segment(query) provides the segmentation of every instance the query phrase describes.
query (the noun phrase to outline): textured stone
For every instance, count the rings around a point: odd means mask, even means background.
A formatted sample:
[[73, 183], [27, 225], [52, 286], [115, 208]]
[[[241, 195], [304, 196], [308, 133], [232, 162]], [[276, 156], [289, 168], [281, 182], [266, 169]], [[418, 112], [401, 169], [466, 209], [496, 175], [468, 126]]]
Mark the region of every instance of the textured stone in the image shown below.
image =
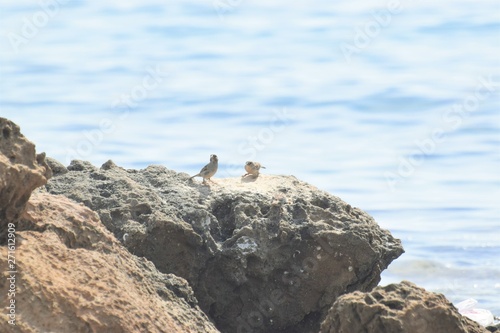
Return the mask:
[[[143, 258], [138, 258], [130, 254], [101, 223], [97, 214], [89, 209], [62, 196], [56, 196], [45, 193], [35, 193], [28, 203], [27, 208], [16, 225], [16, 240], [14, 254], [18, 272], [15, 276], [15, 298], [6, 297], [10, 286], [7, 261], [0, 261], [0, 294], [5, 297], [0, 298], [1, 309], [7, 309], [11, 298], [15, 300], [16, 326], [9, 325], [4, 316], [0, 323], [0, 332], [185, 332], [214, 333], [218, 331], [199, 308], [191, 289], [184, 279], [171, 275], [158, 272], [152, 263]], [[0, 253], [1, 258], [7, 258], [7, 246], [1, 246]]]
[[187, 279], [193, 289], [202, 309], [214, 320], [222, 332], [317, 332], [322, 319], [338, 296], [356, 290], [368, 291], [379, 283], [381, 271], [403, 252], [400, 241], [393, 238], [389, 232], [381, 229], [369, 215], [337, 198], [291, 176], [262, 175], [252, 180], [236, 178], [214, 179], [218, 183], [205, 186], [189, 180], [189, 175], [169, 170], [161, 166], [151, 166], [142, 170], [125, 170], [108, 161], [99, 169], [86, 162], [74, 160], [68, 168], [69, 172], [53, 178], [46, 187], [49, 192], [64, 195], [91, 208], [99, 214], [102, 221], [132, 253], [150, 259], [161, 272], [172, 273]]
[[[500, 323], [496, 323], [498, 324], [491, 325], [486, 328], [488, 331], [489, 332], [500, 332]], [[498, 322], [498, 317], [497, 320]]]
[[53, 158], [47, 157], [46, 160], [47, 163], [51, 170], [52, 170], [53, 176], [55, 176], [67, 173], [68, 171], [68, 169], [61, 163]]
[[34, 189], [45, 184], [52, 174], [50, 169], [45, 161], [45, 153], [36, 154], [35, 149], [35, 145], [29, 141], [21, 134], [19, 126], [12, 122], [4, 118], [0, 118], [0, 244], [4, 244], [6, 240], [7, 221], [13, 221], [19, 217], [24, 210], [25, 205]]
[[365, 293], [359, 291], [339, 297], [333, 305], [321, 326], [320, 333], [428, 333], [432, 332], [475, 333], [483, 333], [488, 331], [475, 322], [461, 315], [455, 307], [441, 294], [429, 292], [407, 281], [403, 281], [399, 284], [392, 284], [385, 287], [377, 287], [373, 291]]

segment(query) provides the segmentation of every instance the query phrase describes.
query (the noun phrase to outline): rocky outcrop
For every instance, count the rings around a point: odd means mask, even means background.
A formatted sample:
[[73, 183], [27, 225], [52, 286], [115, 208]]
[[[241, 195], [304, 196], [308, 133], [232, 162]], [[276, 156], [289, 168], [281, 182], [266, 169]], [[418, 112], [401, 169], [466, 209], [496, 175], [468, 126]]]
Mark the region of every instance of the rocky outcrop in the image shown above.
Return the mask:
[[[24, 213], [16, 226], [16, 240], [14, 254], [17, 273], [11, 274], [6, 260], [0, 262], [0, 295], [15, 294], [0, 299], [0, 308], [7, 309], [13, 305], [10, 300], [14, 300], [15, 326], [4, 320], [0, 321], [0, 332], [200, 332], [219, 332], [198, 307], [192, 291], [185, 280], [175, 276], [158, 272], [150, 261], [132, 256], [101, 223], [98, 216], [89, 209], [64, 197], [37, 192], [31, 198]], [[1, 258], [7, 258], [7, 246], [1, 246], [0, 253]]]
[[45, 162], [45, 154], [36, 154], [35, 149], [35, 145], [26, 139], [20, 132], [19, 126], [4, 118], [0, 118], [0, 244], [4, 244], [6, 240], [7, 221], [13, 221], [20, 216], [24, 209], [24, 207], [34, 189], [45, 184], [51, 176], [51, 170]]
[[[33, 189], [44, 184], [51, 175], [51, 170], [45, 161], [45, 154], [36, 155], [34, 145], [21, 134], [18, 125], [0, 117], [0, 233], [3, 238], [0, 244], [0, 306], [3, 310], [0, 325], [0, 332], [201, 332], [219, 332], [198, 306], [192, 290], [185, 280], [176, 276], [159, 272], [150, 261], [131, 255], [103, 225], [95, 212], [65, 197], [42, 193], [32, 194]], [[64, 174], [65, 170], [55, 161], [49, 161], [52, 167], [58, 167], [56, 174]]]
[[392, 284], [385, 287], [378, 287], [370, 292], [355, 292], [339, 297], [330, 309], [327, 317], [321, 325], [321, 333], [412, 333], [444, 332], [463, 333], [483, 333], [488, 331], [473, 321], [459, 314], [458, 310], [441, 294], [433, 293], [418, 287], [410, 282], [404, 281], [399, 284]]
[[400, 241], [393, 238], [389, 232], [381, 229], [369, 215], [324, 192], [291, 176], [261, 175], [257, 178], [243, 179], [237, 178], [215, 179], [216, 183], [206, 187], [190, 180], [187, 174], [173, 171], [161, 166], [151, 166], [142, 170], [126, 170], [109, 161], [99, 169], [87, 162], [73, 161], [65, 173], [60, 173], [47, 184], [46, 189], [53, 194], [62, 194], [89, 207], [98, 213], [102, 221], [132, 253], [150, 259], [161, 272], [175, 274], [189, 280], [201, 307], [216, 323], [220, 330], [226, 332], [318, 332], [321, 319], [338, 296], [356, 290], [367, 291], [378, 285], [381, 271], [403, 252]]
[[[274, 332], [279, 333], [354, 332], [485, 332], [483, 328], [464, 317], [441, 295], [430, 293], [408, 282], [372, 289], [379, 283], [381, 271], [403, 252], [400, 242], [378, 226], [368, 214], [291, 176], [261, 175], [257, 177], [218, 179], [216, 184], [205, 186], [189, 180], [189, 176], [156, 165], [142, 170], [124, 170], [108, 160], [100, 169], [84, 161], [74, 161], [67, 167], [43, 154], [36, 155], [33, 144], [24, 138], [15, 124], [0, 117], [0, 237], [0, 257], [9, 259], [0, 262], [0, 293], [7, 296], [0, 299], [0, 306], [15, 314], [15, 327], [5, 320], [0, 322], [0, 332], [152, 332]], [[30, 195], [33, 189], [46, 183], [46, 187]]]

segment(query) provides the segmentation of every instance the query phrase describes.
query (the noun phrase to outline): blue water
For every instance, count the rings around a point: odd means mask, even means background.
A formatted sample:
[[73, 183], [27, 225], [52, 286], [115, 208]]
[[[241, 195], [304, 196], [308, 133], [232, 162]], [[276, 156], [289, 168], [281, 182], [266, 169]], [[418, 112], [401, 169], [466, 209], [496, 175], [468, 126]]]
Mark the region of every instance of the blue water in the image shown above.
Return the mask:
[[380, 225], [402, 239], [406, 252], [383, 273], [382, 284], [408, 279], [428, 289], [444, 293], [453, 302], [476, 297], [480, 306], [500, 315], [500, 17], [500, 4], [495, 1], [409, 1], [341, 2], [318, 0], [296, 4], [281, 0], [137, 1], [96, 3], [48, 0], [40, 2], [0, 1], [0, 116], [10, 118], [22, 127], [22, 131], [42, 151], [66, 164], [73, 158], [89, 160], [98, 166], [110, 158], [123, 167], [140, 168], [159, 163], [175, 170], [194, 174], [216, 152], [222, 165], [216, 177], [241, 176], [243, 162], [252, 158], [265, 164], [267, 174], [293, 174], [371, 213]]

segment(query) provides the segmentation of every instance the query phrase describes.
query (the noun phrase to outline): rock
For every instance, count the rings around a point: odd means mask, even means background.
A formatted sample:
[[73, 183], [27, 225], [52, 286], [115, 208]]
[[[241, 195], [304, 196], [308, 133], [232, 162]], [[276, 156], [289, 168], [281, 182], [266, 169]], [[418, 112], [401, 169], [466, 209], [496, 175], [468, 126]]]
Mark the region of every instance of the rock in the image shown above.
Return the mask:
[[488, 332], [500, 332], [500, 323], [496, 323], [498, 324], [491, 325], [487, 327], [486, 328]]
[[7, 223], [14, 221], [21, 215], [24, 210], [25, 205], [34, 189], [45, 184], [52, 174], [51, 170], [45, 161], [45, 154], [36, 154], [35, 149], [35, 145], [26, 139], [20, 132], [20, 128], [14, 123], [4, 118], [0, 118], [0, 244], [4, 244], [6, 240]]
[[161, 166], [151, 166], [142, 170], [125, 170], [108, 161], [99, 170], [87, 162], [73, 161], [68, 168], [69, 172], [52, 179], [45, 187], [52, 194], [62, 194], [95, 210], [105, 225], [132, 253], [150, 259], [161, 272], [174, 274], [185, 278], [193, 288], [201, 308], [213, 319], [220, 330], [226, 332], [317, 332], [321, 321], [332, 304], [340, 295], [357, 290], [368, 291], [378, 284], [381, 272], [396, 258], [403, 253], [402, 245], [387, 230], [382, 230], [368, 214], [347, 204], [340, 199], [290, 176], [261, 175], [252, 182], [246, 182], [239, 178], [215, 179], [217, 183], [206, 187], [189, 180], [189, 175], [169, 170]]
[[[15, 300], [15, 326], [10, 325], [5, 318], [0, 321], [0, 332], [185, 332], [214, 333], [218, 331], [198, 307], [192, 291], [185, 280], [175, 276], [158, 272], [152, 263], [143, 258], [138, 258], [130, 254], [101, 223], [97, 214], [89, 209], [66, 198], [45, 193], [34, 193], [16, 227], [15, 249], [0, 246], [1, 258], [7, 258], [8, 252], [15, 256], [14, 288], [8, 277], [12, 276], [5, 260], [0, 261], [0, 293], [6, 297], [0, 297], [0, 305], [4, 310], [10, 306], [10, 299]], [[14, 297], [6, 296], [12, 287], [15, 293]]]
[[90, 162], [86, 161], [77, 160], [73, 160], [67, 168], [67, 170], [72, 171], [89, 171], [89, 172], [97, 170]]
[[118, 167], [112, 160], [108, 160], [108, 161], [104, 163], [101, 167], [101, 169], [106, 170], [107, 170]]
[[68, 171], [68, 169], [61, 163], [53, 158], [47, 157], [46, 159], [47, 163], [52, 171], [54, 177], [55, 176], [56, 176], [67, 173]]
[[408, 281], [404, 281], [399, 284], [392, 284], [385, 287], [378, 287], [367, 293], [357, 291], [352, 293], [341, 296], [335, 301], [321, 327], [320, 333], [359, 333], [363, 332], [378, 333], [417, 333], [440, 332], [467, 333], [482, 333], [487, 331], [477, 323], [460, 314], [456, 308], [441, 294], [429, 292]]

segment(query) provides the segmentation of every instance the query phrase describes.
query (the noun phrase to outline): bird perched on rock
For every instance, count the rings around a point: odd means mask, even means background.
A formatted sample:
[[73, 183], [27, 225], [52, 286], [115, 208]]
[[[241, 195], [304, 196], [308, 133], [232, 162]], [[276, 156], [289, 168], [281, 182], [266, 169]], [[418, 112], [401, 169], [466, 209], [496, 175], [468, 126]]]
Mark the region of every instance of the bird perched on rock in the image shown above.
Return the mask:
[[245, 165], [245, 169], [247, 173], [241, 177], [244, 177], [248, 175], [253, 175], [251, 176], [257, 177], [259, 174], [260, 169], [263, 168], [265, 169], [265, 167], [260, 164], [261, 163], [251, 161], [247, 161]]
[[206, 180], [212, 181], [209, 179], [214, 176], [217, 171], [218, 167], [218, 159], [217, 155], [213, 154], [211, 155], [210, 156], [210, 162], [202, 168], [200, 172], [189, 179], [192, 179], [199, 176], [203, 178], [203, 184], [206, 184]]

